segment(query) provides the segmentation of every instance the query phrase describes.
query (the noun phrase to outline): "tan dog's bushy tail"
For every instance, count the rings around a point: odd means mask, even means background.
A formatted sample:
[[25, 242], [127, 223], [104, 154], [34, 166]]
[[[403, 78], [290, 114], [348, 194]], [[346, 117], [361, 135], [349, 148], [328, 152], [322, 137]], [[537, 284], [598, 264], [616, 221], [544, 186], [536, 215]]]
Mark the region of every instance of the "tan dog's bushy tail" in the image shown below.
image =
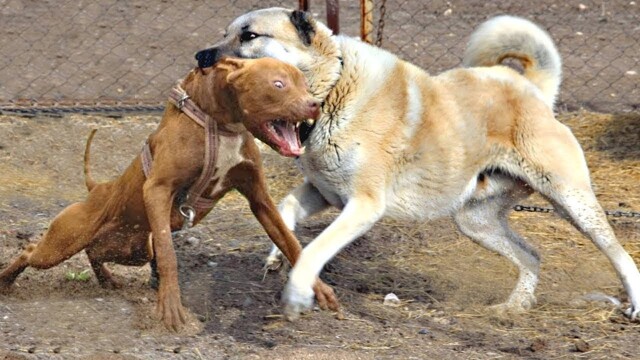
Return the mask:
[[500, 64], [507, 58], [514, 58], [520, 61], [524, 68], [524, 76], [541, 89], [549, 106], [553, 108], [558, 93], [561, 80], [561, 59], [552, 39], [547, 32], [528, 20], [522, 18], [510, 16], [498, 16], [487, 21], [479, 26], [471, 36], [463, 58], [464, 67], [493, 66]]
[[90, 149], [92, 141], [97, 129], [92, 129], [91, 133], [90, 133], [85, 147], [84, 158], [84, 171], [85, 183], [89, 193], [97, 184], [91, 175], [90, 166]]

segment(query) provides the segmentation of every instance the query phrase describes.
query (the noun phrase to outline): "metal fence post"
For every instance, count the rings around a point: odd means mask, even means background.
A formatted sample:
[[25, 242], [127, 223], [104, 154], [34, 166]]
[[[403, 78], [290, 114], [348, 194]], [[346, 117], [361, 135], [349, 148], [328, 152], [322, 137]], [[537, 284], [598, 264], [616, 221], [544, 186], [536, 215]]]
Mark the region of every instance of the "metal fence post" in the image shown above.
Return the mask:
[[373, 0], [360, 0], [361, 19], [360, 30], [361, 39], [365, 42], [372, 44], [373, 42]]

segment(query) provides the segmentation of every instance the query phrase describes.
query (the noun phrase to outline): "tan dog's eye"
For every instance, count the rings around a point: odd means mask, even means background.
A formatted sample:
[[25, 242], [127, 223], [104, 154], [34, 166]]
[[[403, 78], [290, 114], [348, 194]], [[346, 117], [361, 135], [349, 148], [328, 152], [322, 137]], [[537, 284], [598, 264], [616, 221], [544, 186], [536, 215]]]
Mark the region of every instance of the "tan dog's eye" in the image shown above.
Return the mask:
[[274, 86], [277, 88], [281, 89], [285, 87], [285, 84], [281, 81], [278, 80], [274, 82]]

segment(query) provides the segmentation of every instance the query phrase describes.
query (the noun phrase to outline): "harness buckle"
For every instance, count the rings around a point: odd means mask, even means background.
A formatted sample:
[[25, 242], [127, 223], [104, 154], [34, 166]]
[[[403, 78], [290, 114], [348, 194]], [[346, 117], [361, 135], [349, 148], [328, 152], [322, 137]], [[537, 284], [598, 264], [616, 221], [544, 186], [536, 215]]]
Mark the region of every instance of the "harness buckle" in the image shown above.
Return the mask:
[[191, 97], [185, 92], [178, 101], [178, 107], [181, 111], [185, 104], [185, 101], [189, 99]]

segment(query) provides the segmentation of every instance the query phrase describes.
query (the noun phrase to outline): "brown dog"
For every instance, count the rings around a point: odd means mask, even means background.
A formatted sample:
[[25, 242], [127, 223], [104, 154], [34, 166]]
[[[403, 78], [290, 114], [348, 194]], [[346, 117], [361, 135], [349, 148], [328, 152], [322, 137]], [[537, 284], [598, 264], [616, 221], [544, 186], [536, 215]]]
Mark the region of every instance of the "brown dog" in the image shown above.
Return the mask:
[[[181, 228], [185, 220], [179, 209], [181, 199], [205, 168], [205, 130], [170, 101], [157, 130], [147, 139], [153, 162], [147, 178], [143, 171], [144, 163], [138, 155], [121, 177], [107, 183], [97, 184], [91, 179], [88, 168], [89, 148], [93, 134], [89, 138], [85, 152], [85, 178], [89, 193], [87, 200], [70, 205], [55, 218], [39, 243], [29, 245], [15, 261], [0, 274], [0, 290], [6, 290], [27, 266], [43, 269], [52, 267], [85, 249], [97, 278], [103, 286], [118, 287], [104, 262], [141, 266], [155, 258], [160, 280], [158, 292], [157, 311], [167, 327], [177, 330], [185, 321], [179, 290], [176, 256], [172, 244], [171, 232]], [[236, 189], [248, 199], [252, 211], [270, 237], [293, 265], [302, 251], [299, 242], [283, 222], [267, 190], [259, 151], [254, 141], [255, 136], [285, 156], [298, 156], [301, 152], [298, 130], [299, 121], [319, 116], [319, 102], [310, 96], [302, 73], [294, 67], [273, 59], [251, 60], [223, 59], [215, 67], [195, 68], [180, 85], [200, 109], [217, 123], [218, 135], [213, 139], [218, 141], [215, 172], [205, 184], [204, 197], [212, 203], [208, 208], [195, 208], [193, 223], [198, 223], [229, 190]], [[320, 306], [337, 310], [338, 304], [332, 289], [318, 279], [315, 288]]]

